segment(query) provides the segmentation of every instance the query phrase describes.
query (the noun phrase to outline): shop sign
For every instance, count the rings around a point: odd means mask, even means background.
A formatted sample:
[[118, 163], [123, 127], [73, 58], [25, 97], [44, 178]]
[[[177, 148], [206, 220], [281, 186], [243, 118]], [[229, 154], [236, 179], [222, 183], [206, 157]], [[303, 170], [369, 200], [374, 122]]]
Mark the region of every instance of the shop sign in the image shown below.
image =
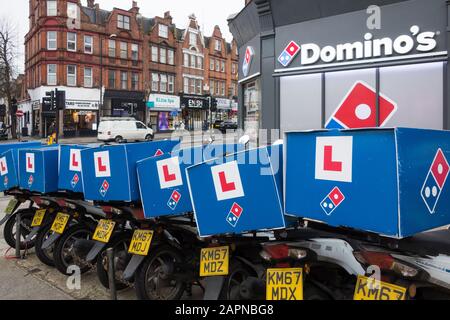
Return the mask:
[[70, 100], [66, 100], [66, 109], [86, 110], [98, 110], [99, 107], [99, 103], [96, 101], [84, 101]]
[[40, 108], [40, 106], [41, 102], [39, 101], [33, 101], [32, 104], [32, 109], [35, 110], [39, 110]]
[[[301, 44], [299, 45], [291, 40], [289, 44], [283, 51], [278, 58], [279, 63], [286, 67], [294, 60], [296, 54], [300, 51], [300, 61], [302, 65], [311, 65], [320, 61], [324, 63], [341, 62], [356, 60], [377, 58], [398, 55], [402, 56], [407, 55], [415, 50], [420, 53], [425, 53], [433, 51], [437, 46], [436, 36], [440, 32], [427, 31], [421, 32], [420, 27], [415, 25], [410, 28], [409, 32], [398, 36], [396, 38], [388, 37], [374, 39], [373, 33], [365, 33], [363, 41], [358, 41], [351, 43], [345, 43], [334, 45], [329, 45], [322, 47], [314, 43]], [[289, 48], [295, 50], [290, 53]]]
[[224, 110], [227, 109], [231, 109], [232, 105], [232, 100], [228, 99], [220, 98], [216, 98], [217, 104], [217, 108], [220, 109]]
[[159, 108], [173, 110], [178, 110], [180, 107], [180, 99], [178, 96], [168, 95], [154, 94], [150, 94], [149, 99], [147, 103], [147, 107], [151, 109], [155, 108]]
[[242, 68], [244, 76], [247, 77], [249, 73], [250, 69], [254, 54], [255, 54], [253, 47], [249, 46], [246, 49], [244, 60]]
[[185, 108], [202, 109], [208, 109], [209, 107], [209, 100], [207, 97], [197, 96], [185, 96], [181, 97], [181, 106]]

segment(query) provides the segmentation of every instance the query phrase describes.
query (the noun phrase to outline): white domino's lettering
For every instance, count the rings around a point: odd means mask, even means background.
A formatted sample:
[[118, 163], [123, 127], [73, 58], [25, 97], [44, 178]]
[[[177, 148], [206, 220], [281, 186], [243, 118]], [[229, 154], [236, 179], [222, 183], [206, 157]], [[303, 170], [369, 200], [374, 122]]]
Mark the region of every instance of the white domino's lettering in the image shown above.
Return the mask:
[[347, 182], [352, 182], [352, 170], [353, 138], [352, 136], [347, 136], [345, 137], [317, 137], [316, 142], [315, 176], [315, 179], [320, 180]]
[[1, 159], [0, 157], [0, 172], [1, 176], [3, 176], [7, 174], [8, 174], [8, 168], [7, 164], [6, 157], [2, 157]]
[[237, 198], [245, 196], [240, 175], [238, 166], [237, 161], [233, 161], [224, 164], [215, 166], [211, 168], [212, 176], [216, 193], [217, 199], [219, 201]]
[[103, 151], [101, 152], [95, 152], [94, 155], [94, 159], [95, 173], [96, 177], [111, 177], [111, 172], [110, 163], [109, 152], [107, 151]]
[[161, 189], [165, 189], [183, 185], [183, 183], [179, 161], [179, 157], [175, 157], [166, 159], [157, 161], [157, 168], [160, 184]]
[[26, 153], [26, 172], [29, 173], [35, 173], [35, 154], [33, 153]]
[[71, 171], [80, 172], [82, 171], [81, 162], [81, 150], [77, 149], [70, 149], [69, 170]]

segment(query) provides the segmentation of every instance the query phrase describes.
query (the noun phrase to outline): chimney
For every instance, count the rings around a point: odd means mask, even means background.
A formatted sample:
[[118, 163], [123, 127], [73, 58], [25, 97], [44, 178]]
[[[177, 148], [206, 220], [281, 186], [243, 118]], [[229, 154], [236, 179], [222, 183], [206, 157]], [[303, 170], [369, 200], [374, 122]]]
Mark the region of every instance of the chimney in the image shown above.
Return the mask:
[[130, 9], [130, 12], [137, 13], [135, 14], [139, 13], [140, 8], [138, 6], [137, 1], [132, 1], [132, 9]]
[[170, 11], [166, 11], [164, 14], [164, 18], [166, 21], [167, 19], [169, 23], [172, 24], [172, 17], [170, 13]]
[[87, 0], [87, 7], [93, 9], [95, 8], [95, 0]]

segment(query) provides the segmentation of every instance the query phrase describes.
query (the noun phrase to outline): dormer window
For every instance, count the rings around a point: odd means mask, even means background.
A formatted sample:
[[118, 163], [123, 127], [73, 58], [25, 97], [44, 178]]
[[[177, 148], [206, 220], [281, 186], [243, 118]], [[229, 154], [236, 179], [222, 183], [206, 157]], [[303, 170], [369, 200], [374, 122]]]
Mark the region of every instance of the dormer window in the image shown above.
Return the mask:
[[158, 31], [159, 37], [166, 38], [167, 40], [168, 36], [168, 27], [167, 25], [159, 24], [159, 33]]
[[197, 35], [195, 33], [191, 32], [189, 34], [189, 44], [192, 46], [197, 46]]
[[120, 15], [120, 14], [118, 15], [117, 26], [118, 28], [123, 29], [130, 30], [130, 17], [128, 16]]
[[68, 18], [75, 19], [79, 18], [78, 17], [78, 5], [75, 3], [68, 2], [67, 5], [67, 14]]
[[217, 40], [216, 38], [215, 43], [215, 50], [217, 51], [221, 51], [221, 40]]

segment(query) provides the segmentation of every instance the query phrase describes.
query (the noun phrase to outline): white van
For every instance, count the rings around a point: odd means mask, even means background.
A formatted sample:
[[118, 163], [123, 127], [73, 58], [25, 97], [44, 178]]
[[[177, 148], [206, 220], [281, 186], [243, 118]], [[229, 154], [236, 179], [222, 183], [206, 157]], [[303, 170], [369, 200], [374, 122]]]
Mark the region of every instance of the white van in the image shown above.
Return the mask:
[[154, 137], [153, 129], [147, 127], [145, 124], [133, 118], [113, 118], [105, 117], [101, 119], [98, 129], [98, 134], [97, 139], [101, 141], [114, 141], [118, 143], [121, 143], [125, 141], [152, 141]]

